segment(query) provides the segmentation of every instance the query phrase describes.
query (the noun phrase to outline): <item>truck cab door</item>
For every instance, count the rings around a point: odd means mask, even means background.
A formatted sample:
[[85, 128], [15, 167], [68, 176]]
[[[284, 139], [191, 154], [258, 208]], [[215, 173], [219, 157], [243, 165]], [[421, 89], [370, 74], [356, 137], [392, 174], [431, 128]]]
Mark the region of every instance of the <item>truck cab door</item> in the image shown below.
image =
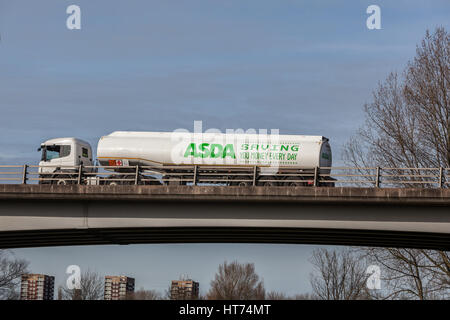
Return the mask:
[[42, 154], [41, 160], [39, 164], [39, 173], [52, 173], [56, 171], [63, 170], [62, 166], [73, 166], [73, 161], [71, 155], [72, 145], [62, 145], [54, 144], [52, 145], [47, 145], [41, 146]]

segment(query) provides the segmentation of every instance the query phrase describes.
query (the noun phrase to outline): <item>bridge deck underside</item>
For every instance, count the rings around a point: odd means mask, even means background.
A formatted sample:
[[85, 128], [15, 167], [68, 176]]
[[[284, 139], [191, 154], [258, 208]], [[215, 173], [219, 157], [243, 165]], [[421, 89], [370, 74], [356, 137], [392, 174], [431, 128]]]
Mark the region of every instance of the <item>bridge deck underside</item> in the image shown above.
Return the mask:
[[351, 188], [302, 188], [227, 187], [105, 186], [86, 186], [0, 185], [0, 248], [38, 247], [43, 246], [161, 243], [275, 243], [399, 247], [450, 250], [450, 189], [373, 189]]
[[390, 247], [436, 249], [446, 251], [450, 250], [450, 234], [414, 232], [398, 232], [363, 230], [337, 229], [287, 228], [271, 228], [207, 227], [200, 228], [186, 227], [179, 228], [121, 228], [99, 229], [55, 230], [12, 231], [0, 233], [0, 248], [40, 247], [45, 246], [88, 245], [112, 245], [174, 243], [255, 243], [336, 245]]

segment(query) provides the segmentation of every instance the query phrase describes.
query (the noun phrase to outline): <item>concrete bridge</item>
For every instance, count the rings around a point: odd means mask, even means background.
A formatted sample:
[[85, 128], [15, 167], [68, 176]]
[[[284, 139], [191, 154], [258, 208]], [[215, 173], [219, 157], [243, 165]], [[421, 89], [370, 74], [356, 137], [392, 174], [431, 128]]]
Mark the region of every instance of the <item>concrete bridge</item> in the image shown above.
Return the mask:
[[50, 185], [6, 185], [0, 185], [0, 248], [36, 247], [43, 246], [117, 244], [156, 243], [234, 243], [286, 243], [406, 247], [450, 250], [450, 189], [368, 188], [286, 187], [232, 187], [210, 186], [95, 186], [73, 185], [64, 186]]

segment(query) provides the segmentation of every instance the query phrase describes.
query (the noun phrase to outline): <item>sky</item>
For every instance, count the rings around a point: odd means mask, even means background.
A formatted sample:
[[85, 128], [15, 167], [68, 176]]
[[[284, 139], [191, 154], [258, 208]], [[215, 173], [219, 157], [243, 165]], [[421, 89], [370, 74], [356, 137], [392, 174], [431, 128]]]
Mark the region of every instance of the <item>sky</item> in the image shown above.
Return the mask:
[[[371, 101], [371, 91], [393, 71], [401, 72], [427, 30], [441, 25], [449, 30], [450, 4], [448, 0], [418, 1], [413, 0], [367, 1], [234, 0], [210, 1], [191, 0], [169, 1], [0, 0], [0, 164], [36, 164], [40, 158], [36, 150], [40, 143], [50, 138], [74, 136], [90, 142], [95, 150], [99, 137], [119, 130], [172, 131], [179, 128], [193, 129], [194, 120], [203, 120], [203, 128], [234, 129], [279, 129], [281, 134], [323, 135], [330, 138], [335, 166], [341, 164], [341, 148], [364, 122], [363, 104]], [[310, 253], [317, 246], [301, 245], [191, 244], [169, 245], [153, 245], [107, 246], [16, 249], [13, 254], [30, 260], [32, 271], [57, 275], [57, 283], [64, 284], [66, 265], [75, 264], [105, 273], [135, 274], [138, 287], [163, 290], [171, 280], [186, 272], [200, 282], [201, 289], [207, 287], [219, 265], [224, 259], [254, 262], [268, 289], [293, 294], [309, 291]], [[81, 30], [68, 30], [66, 8], [73, 3], [81, 7]], [[381, 7], [381, 30], [368, 30], [366, 8], [373, 3]]]

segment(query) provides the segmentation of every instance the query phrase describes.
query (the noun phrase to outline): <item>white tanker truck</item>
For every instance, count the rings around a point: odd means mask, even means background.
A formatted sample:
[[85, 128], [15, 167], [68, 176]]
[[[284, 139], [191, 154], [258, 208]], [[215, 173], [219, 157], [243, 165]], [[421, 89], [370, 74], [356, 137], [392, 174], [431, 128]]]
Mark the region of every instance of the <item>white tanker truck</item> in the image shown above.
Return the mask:
[[[85, 178], [83, 182], [87, 184], [129, 184], [139, 182], [139, 184], [186, 184], [187, 177], [199, 168], [208, 176], [207, 182], [231, 185], [278, 185], [312, 185], [311, 175], [318, 171], [322, 174], [329, 174], [332, 161], [332, 154], [328, 139], [322, 136], [288, 135], [238, 134], [174, 132], [131, 132], [117, 131], [100, 138], [97, 148], [97, 161], [94, 160], [90, 144], [82, 140], [74, 138], [58, 138], [45, 141], [38, 150], [43, 152], [39, 166], [40, 183], [68, 184], [78, 182], [81, 170]], [[257, 181], [253, 181], [249, 173], [253, 167], [259, 169]], [[98, 173], [98, 164], [111, 174], [107, 175]], [[333, 185], [333, 179], [324, 177], [330, 181], [321, 185]]]

